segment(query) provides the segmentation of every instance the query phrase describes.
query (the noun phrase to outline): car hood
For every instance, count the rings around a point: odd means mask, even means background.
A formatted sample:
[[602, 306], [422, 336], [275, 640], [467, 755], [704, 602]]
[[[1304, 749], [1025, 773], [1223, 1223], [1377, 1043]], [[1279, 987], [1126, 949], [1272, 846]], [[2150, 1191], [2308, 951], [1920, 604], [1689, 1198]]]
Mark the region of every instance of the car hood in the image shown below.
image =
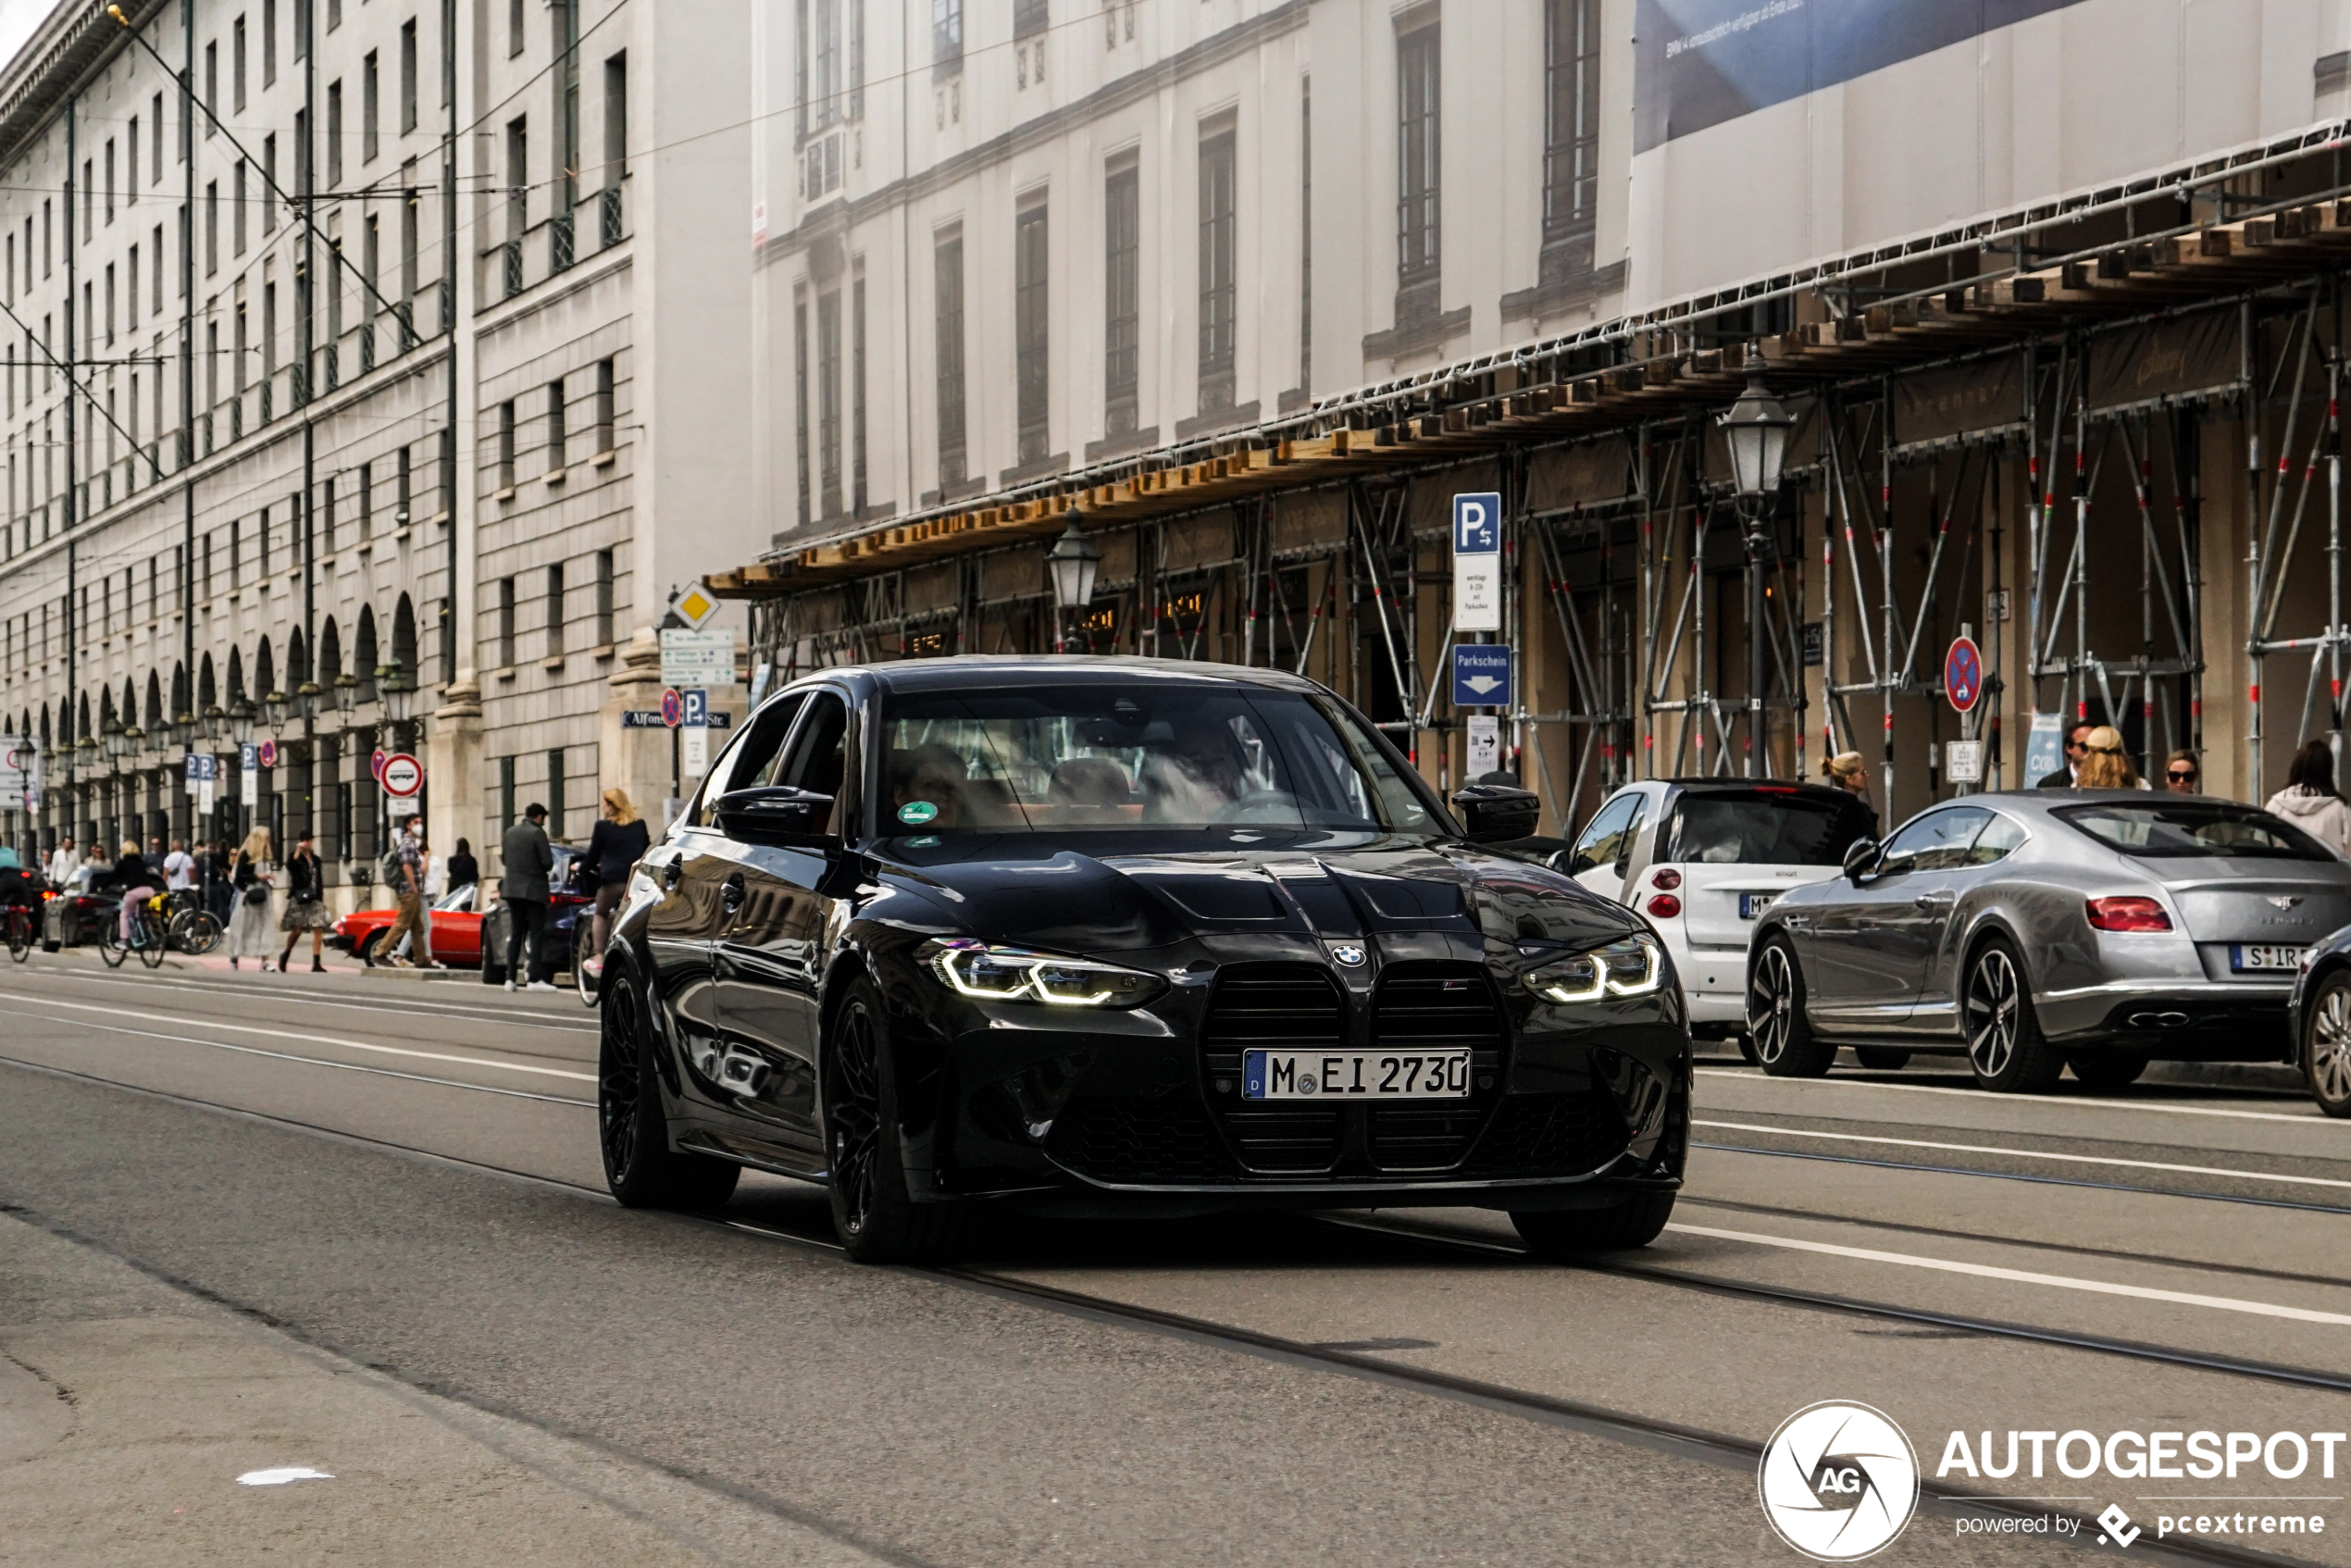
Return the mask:
[[1582, 949], [1640, 928], [1636, 919], [1554, 871], [1463, 844], [1399, 840], [1304, 847], [1181, 850], [1018, 844], [1001, 838], [880, 860], [880, 878], [944, 911], [972, 937], [1063, 951], [1110, 952], [1159, 948], [1192, 936], [1287, 932], [1329, 940], [1392, 932], [1439, 932]]

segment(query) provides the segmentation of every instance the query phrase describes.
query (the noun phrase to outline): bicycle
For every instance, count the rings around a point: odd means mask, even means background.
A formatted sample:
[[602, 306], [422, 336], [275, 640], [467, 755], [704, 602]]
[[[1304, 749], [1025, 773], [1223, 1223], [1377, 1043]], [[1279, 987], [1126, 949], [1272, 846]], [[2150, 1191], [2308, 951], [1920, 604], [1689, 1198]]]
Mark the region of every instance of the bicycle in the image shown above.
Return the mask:
[[220, 922], [198, 902], [201, 895], [193, 890], [181, 890], [166, 894], [166, 944], [168, 949], [199, 957], [211, 952], [218, 946], [225, 933]]
[[12, 960], [20, 964], [26, 962], [32, 947], [38, 939], [37, 917], [32, 907], [21, 903], [12, 902], [6, 906], [5, 920], [6, 944]]
[[163, 963], [168, 945], [161, 911], [166, 896], [159, 894], [143, 901], [131, 915], [130, 939], [124, 940], [119, 918], [109, 918], [103, 927], [101, 936], [101, 956], [109, 967], [119, 967], [129, 952], [136, 952], [144, 966], [156, 969]]

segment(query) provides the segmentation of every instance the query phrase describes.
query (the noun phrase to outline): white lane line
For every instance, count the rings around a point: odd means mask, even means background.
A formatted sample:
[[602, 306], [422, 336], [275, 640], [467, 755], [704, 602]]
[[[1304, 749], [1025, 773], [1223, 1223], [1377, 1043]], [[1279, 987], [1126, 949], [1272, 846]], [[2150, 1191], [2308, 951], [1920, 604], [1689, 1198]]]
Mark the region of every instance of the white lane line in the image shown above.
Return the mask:
[[[409, 1058], [458, 1064], [491, 1069], [550, 1076], [591, 1083], [598, 1081], [593, 1074], [466, 1056], [392, 1047], [327, 1036], [282, 1030], [207, 1019], [204, 1025], [264, 1037]], [[117, 1007], [75, 1002], [51, 998], [0, 992], [0, 1000], [68, 1009], [151, 1023], [181, 1024], [187, 1021], [174, 1016], [128, 1011]]]
[[554, 1103], [594, 1108], [596, 1101], [466, 1082], [310, 1057], [192, 1037], [130, 1028], [39, 1014], [20, 1014], [81, 1028], [207, 1047], [244, 1054], [432, 1085]]
[[2334, 1188], [2351, 1188], [2351, 1180], [2308, 1176], [2011, 1148], [1839, 1133], [1727, 1122], [1693, 1120], [1694, 1126], [1788, 1137], [1949, 1151], [1962, 1151], [2135, 1169], [2222, 1176]]
[[[2034, 1105], [2054, 1108], [2139, 1112], [2291, 1123], [2308, 1127], [2329, 1126], [2330, 1121], [2314, 1109], [2307, 1114], [2285, 1114], [2100, 1099], [2025, 1096], [1950, 1086], [1892, 1083], [1847, 1078], [1823, 1077], [1801, 1080], [1778, 1080], [1813, 1087], [1954, 1095], [1998, 1101], [2009, 1106]], [[1760, 1083], [1768, 1079], [1757, 1072], [1718, 1068], [1696, 1068], [1695, 1074]]]
[[[533, 1019], [549, 1020], [549, 1024], [527, 1025], [532, 1027], [552, 1027], [576, 1032], [596, 1032], [593, 1027], [577, 1023], [577, 1014], [513, 1010], [490, 1005], [442, 1002], [421, 998], [405, 999], [396, 1003], [336, 1001], [316, 990], [288, 988], [281, 993], [304, 1005], [317, 1005], [365, 1011], [404, 1013], [413, 1009], [430, 1008], [457, 1014], [463, 1017], [499, 1022]], [[102, 975], [58, 971], [61, 977], [94, 984], [137, 987], [170, 987], [209, 995], [245, 996], [255, 994], [255, 988], [248, 984], [223, 984], [173, 979], [134, 980]]]
[[2235, 1298], [2169, 1290], [1767, 1235], [1669, 1222], [1668, 1231], [1806, 1252], [2065, 1289], [2194, 1306], [2332, 1325], [2351, 1325], [2351, 1315]]

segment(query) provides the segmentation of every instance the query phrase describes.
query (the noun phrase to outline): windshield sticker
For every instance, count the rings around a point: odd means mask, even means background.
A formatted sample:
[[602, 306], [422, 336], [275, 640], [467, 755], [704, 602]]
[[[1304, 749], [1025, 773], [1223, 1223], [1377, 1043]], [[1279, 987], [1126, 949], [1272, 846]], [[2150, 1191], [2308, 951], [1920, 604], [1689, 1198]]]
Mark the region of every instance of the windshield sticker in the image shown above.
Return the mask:
[[900, 807], [897, 815], [902, 822], [911, 826], [919, 826], [929, 823], [939, 815], [939, 807], [931, 802], [916, 800], [909, 802]]

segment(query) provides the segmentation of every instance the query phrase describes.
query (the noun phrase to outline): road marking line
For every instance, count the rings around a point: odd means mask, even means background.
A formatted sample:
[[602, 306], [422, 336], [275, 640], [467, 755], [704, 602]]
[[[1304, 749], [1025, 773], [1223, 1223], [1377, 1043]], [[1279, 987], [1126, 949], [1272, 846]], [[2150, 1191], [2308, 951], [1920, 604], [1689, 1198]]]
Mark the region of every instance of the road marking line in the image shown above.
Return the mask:
[[[254, 1035], [404, 1057], [442, 1062], [592, 1083], [598, 1081], [595, 1074], [500, 1062], [461, 1055], [409, 1050], [330, 1037], [206, 1019], [204, 1025]], [[103, 1014], [112, 1017], [168, 1024], [185, 1024], [181, 1018], [17, 993], [0, 992], [1, 1000]]]
[[1694, 1126], [1791, 1137], [1952, 1151], [1963, 1151], [2185, 1174], [2204, 1175], [2338, 1188], [2351, 1188], [2351, 1180], [2307, 1176], [2020, 1149], [1849, 1134], [1726, 1122], [1693, 1120]]
[[[569, 1022], [576, 1014], [512, 1010], [486, 1003], [475, 1004], [442, 1002], [425, 998], [406, 998], [395, 1002], [367, 1002], [333, 1000], [331, 994], [289, 987], [284, 994], [298, 998], [303, 1004], [376, 1012], [404, 1012], [419, 1008], [435, 1008], [457, 1014], [464, 1018], [495, 1022], [535, 1019], [552, 1021], [524, 1027], [562, 1029], [570, 1032], [595, 1032], [593, 1027]], [[149, 980], [56, 970], [58, 977], [81, 982], [132, 987], [172, 987], [209, 995], [245, 996], [255, 989], [247, 983], [218, 983], [164, 978]]]
[[354, 1064], [348, 1064], [207, 1039], [56, 1017], [47, 1014], [29, 1013], [21, 1015], [75, 1027], [148, 1039], [194, 1044], [233, 1052], [438, 1086], [594, 1109], [596, 1101], [454, 1080]]
[[2233, 1298], [2169, 1290], [1786, 1238], [1670, 1222], [1665, 1228], [1675, 1232], [1807, 1252], [2059, 1288], [2196, 1306], [2324, 1325], [2351, 1326], [2351, 1315]]
[[[1956, 1095], [2000, 1101], [2009, 1105], [2033, 1104], [2061, 1108], [2081, 1108], [2115, 1111], [2138, 1111], [2225, 1118], [2286, 1122], [2307, 1126], [2327, 1126], [2329, 1119], [2316, 1113], [2299, 1114], [2105, 1100], [2073, 1098], [2029, 1097], [1950, 1086], [1892, 1083], [1826, 1077], [1799, 1080], [1809, 1087], [1825, 1087]], [[1719, 1068], [1696, 1068], [1696, 1075], [1760, 1082], [1764, 1076], [1755, 1072]]]

